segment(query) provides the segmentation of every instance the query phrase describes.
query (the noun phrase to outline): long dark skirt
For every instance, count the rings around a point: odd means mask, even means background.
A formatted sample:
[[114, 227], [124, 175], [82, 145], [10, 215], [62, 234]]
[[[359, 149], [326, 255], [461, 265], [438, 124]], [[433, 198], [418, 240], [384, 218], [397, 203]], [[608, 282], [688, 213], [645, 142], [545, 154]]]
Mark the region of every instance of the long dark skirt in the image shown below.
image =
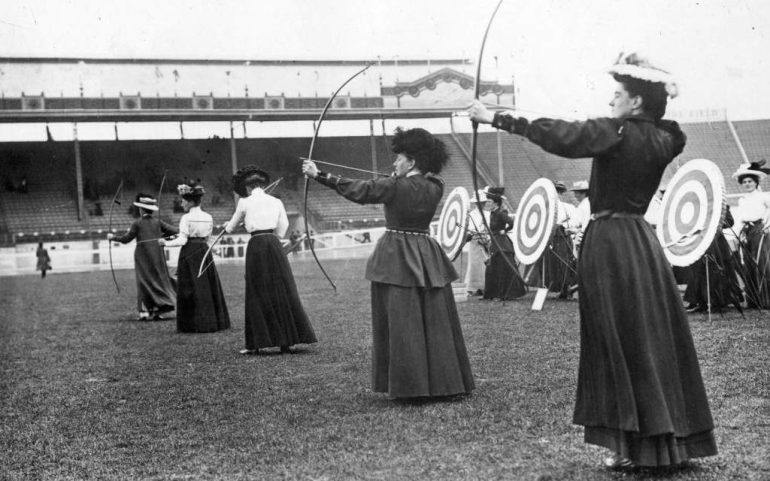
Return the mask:
[[308, 344], [317, 342], [314, 332], [301, 303], [289, 262], [277, 237], [271, 234], [261, 234], [251, 237], [247, 248], [245, 278], [246, 287], [245, 310], [245, 345], [247, 349], [292, 346], [296, 344]]
[[372, 281], [371, 288], [373, 335], [372, 362], [372, 391], [386, 393], [392, 398], [434, 397], [470, 393], [475, 387], [462, 333], [451, 284], [441, 288], [404, 287]]
[[577, 282], [576, 262], [573, 250], [572, 240], [566, 232], [563, 226], [556, 226], [552, 235], [549, 246], [538, 261], [526, 268], [525, 278], [527, 285], [535, 287], [547, 287], [550, 292], [558, 292], [561, 298], [569, 297], [569, 288]]
[[166, 262], [164, 250], [157, 242], [137, 243], [134, 254], [135, 264], [135, 271], [137, 287], [137, 302], [139, 311], [147, 310], [160, 313], [174, 310], [176, 294], [176, 283], [170, 276]]
[[752, 308], [770, 309], [770, 235], [764, 232], [764, 227], [761, 222], [746, 226], [743, 232], [746, 240], [741, 244], [738, 260], [738, 271], [744, 283], [747, 307]]
[[[209, 247], [204, 239], [189, 239], [187, 243], [180, 249], [177, 272], [178, 281], [176, 319], [178, 332], [197, 333], [213, 332], [230, 328], [230, 320], [217, 270], [210, 255], [203, 262], [203, 257]], [[199, 279], [197, 275], [202, 262], [209, 266]]]
[[713, 423], [686, 314], [669, 264], [651, 227], [640, 217], [599, 219], [589, 223], [579, 261], [579, 289], [581, 329], [581, 346], [574, 423], [585, 426], [585, 442], [606, 447], [642, 466], [662, 466], [678, 464], [690, 458], [714, 455], [717, 451], [712, 431]]
[[485, 272], [485, 276], [484, 299], [499, 299], [508, 300], [518, 298], [526, 294], [527, 288], [517, 270], [511, 269], [511, 265], [516, 265], [514, 253], [510, 252], [499, 252], [492, 256]]
[[684, 295], [684, 301], [703, 310], [707, 310], [710, 301], [712, 310], [720, 310], [729, 305], [735, 305], [740, 306], [743, 297], [734, 266], [731, 251], [727, 241], [719, 232], [703, 257], [687, 268], [687, 288]]

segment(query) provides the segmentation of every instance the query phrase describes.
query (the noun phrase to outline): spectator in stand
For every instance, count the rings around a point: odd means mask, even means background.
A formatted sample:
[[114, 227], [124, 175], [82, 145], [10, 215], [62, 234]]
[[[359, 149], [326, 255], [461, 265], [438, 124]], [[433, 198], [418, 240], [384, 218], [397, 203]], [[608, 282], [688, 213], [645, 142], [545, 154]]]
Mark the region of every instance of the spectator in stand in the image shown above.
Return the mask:
[[27, 179], [26, 175], [23, 175], [19, 183], [19, 185], [17, 190], [20, 194], [21, 193], [25, 194], [29, 192], [29, 188]]
[[36, 251], [37, 263], [36, 269], [41, 271], [41, 278], [45, 278], [47, 270], [51, 270], [51, 261], [47, 250], [43, 247], [43, 243], [39, 242], [38, 246]]
[[371, 281], [372, 322], [373, 326], [372, 391], [386, 393], [392, 398], [430, 398], [470, 393], [475, 388], [451, 284], [458, 276], [452, 264], [436, 240], [430, 236], [430, 224], [443, 194], [444, 184], [438, 175], [448, 159], [444, 143], [422, 128], [406, 130], [398, 128], [392, 139], [392, 151], [396, 154], [393, 176], [368, 181], [348, 179], [319, 171], [312, 159], [304, 161], [302, 170], [305, 175], [332, 189], [347, 199], [360, 204], [384, 204], [387, 229], [378, 242], [367, 264], [366, 278]]
[[[210, 255], [204, 258], [208, 248], [207, 241], [213, 230], [213, 220], [210, 214], [203, 211], [200, 206], [205, 190], [202, 185], [193, 182], [177, 186], [178, 192], [182, 199], [182, 206], [188, 212], [180, 218], [179, 233], [176, 239], [167, 241], [159, 239], [160, 246], [182, 246], [179, 255], [177, 271], [177, 331], [184, 333], [205, 333], [228, 329], [230, 325], [230, 319], [217, 270]], [[206, 268], [202, 276], [198, 278], [198, 272], [202, 264]]]
[[164, 251], [158, 241], [163, 237], [168, 237], [178, 234], [178, 230], [173, 226], [153, 217], [152, 213], [158, 210], [156, 199], [151, 195], [140, 193], [133, 204], [139, 211], [140, 217], [134, 221], [124, 235], [107, 234], [107, 240], [112, 240], [125, 244], [136, 239], [136, 247], [134, 253], [136, 281], [137, 285], [137, 308], [139, 312], [139, 320], [164, 320], [163, 314], [174, 310], [176, 294], [176, 287], [175, 282], [170, 276], [166, 262]]
[[579, 261], [580, 282], [579, 287], [581, 344], [574, 423], [584, 426], [584, 441], [611, 449], [615, 454], [603, 461], [609, 469], [627, 469], [636, 466], [662, 467], [677, 465], [689, 459], [717, 455], [714, 426], [683, 302], [664, 252], [650, 225], [642, 218], [668, 164], [684, 150], [686, 137], [676, 122], [663, 120], [669, 95], [676, 96], [676, 85], [668, 73], [652, 66], [647, 59], [631, 54], [621, 56], [609, 71], [617, 82], [610, 103], [611, 117], [572, 122], [543, 118], [532, 121], [501, 112], [493, 113], [482, 103], [475, 100], [470, 108], [470, 119], [525, 137], [548, 152], [566, 158], [593, 157], [590, 182], [592, 217], [585, 233]]

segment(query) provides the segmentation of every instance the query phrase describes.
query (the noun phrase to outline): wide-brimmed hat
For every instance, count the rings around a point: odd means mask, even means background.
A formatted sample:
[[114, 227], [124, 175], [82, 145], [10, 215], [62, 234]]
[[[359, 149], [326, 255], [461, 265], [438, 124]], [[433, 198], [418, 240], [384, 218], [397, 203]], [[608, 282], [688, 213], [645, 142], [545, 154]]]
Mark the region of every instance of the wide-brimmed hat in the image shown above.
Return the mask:
[[573, 191], [587, 191], [589, 190], [589, 186], [588, 181], [582, 180], [574, 182], [573, 183], [572, 187], [568, 190]]
[[736, 172], [732, 174], [732, 177], [736, 179], [740, 182], [742, 177], [750, 175], [756, 177], [758, 181], [763, 180], [768, 174], [761, 167], [762, 164], [758, 162], [753, 162], [751, 163], [744, 163], [740, 165]]
[[492, 187], [488, 186], [484, 189], [486, 192], [486, 197], [489, 199], [499, 201], [507, 198], [503, 195], [505, 190], [504, 187]]
[[608, 69], [608, 74], [626, 76], [654, 83], [663, 83], [668, 96], [674, 99], [678, 94], [678, 87], [672, 74], [651, 64], [649, 59], [636, 52], [625, 53], [621, 52], [616, 60], [614, 65]]
[[157, 211], [158, 209], [157, 200], [151, 195], [141, 193], [136, 196], [136, 200], [132, 205], [151, 211]]
[[478, 202], [486, 202], [487, 198], [487, 194], [486, 187], [477, 191], [477, 195], [472, 195], [470, 197], [470, 201], [473, 203], [477, 202], [477, 197], [478, 195]]

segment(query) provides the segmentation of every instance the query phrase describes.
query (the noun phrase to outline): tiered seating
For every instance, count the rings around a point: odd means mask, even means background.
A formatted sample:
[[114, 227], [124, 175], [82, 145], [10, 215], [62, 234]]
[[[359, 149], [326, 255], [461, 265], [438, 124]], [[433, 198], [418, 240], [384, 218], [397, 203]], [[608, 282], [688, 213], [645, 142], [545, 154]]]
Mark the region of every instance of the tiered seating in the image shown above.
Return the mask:
[[[84, 209], [91, 214], [78, 221], [76, 208], [74, 148], [70, 142], [5, 143], [0, 150], [0, 172], [4, 178], [27, 175], [29, 194], [0, 191], [0, 228], [12, 233], [91, 232], [105, 231], [108, 226], [109, 203], [119, 181], [126, 181], [121, 205], [114, 208], [112, 228], [123, 229], [133, 221], [128, 209], [138, 191], [157, 194], [161, 178], [166, 174], [167, 181], [162, 198], [161, 218], [176, 225], [182, 214], [172, 212], [177, 184], [187, 177], [201, 179], [207, 190], [204, 207], [220, 225], [231, 217], [235, 204], [229, 187], [232, 168], [230, 139], [213, 138], [206, 140], [117, 141], [81, 142], [82, 174], [86, 184]], [[479, 186], [498, 183], [498, 141], [503, 158], [506, 194], [513, 209], [525, 190], [536, 178], [545, 177], [567, 183], [588, 179], [590, 174], [590, 159], [567, 160], [547, 153], [525, 139], [504, 133], [486, 132], [478, 136]], [[238, 165], [256, 164], [283, 180], [274, 193], [283, 200], [288, 212], [302, 213], [302, 182], [299, 157], [306, 156], [310, 138], [238, 139], [236, 146]], [[739, 187], [729, 176], [742, 160], [727, 121], [681, 125], [689, 139], [684, 153], [672, 163], [663, 181], [668, 180], [678, 166], [693, 158], [707, 158], [717, 163], [725, 174], [728, 193], [739, 193]], [[376, 137], [373, 144], [376, 162], [372, 162], [372, 139], [366, 137], [320, 137], [316, 143], [314, 155], [316, 160], [389, 173], [392, 169], [392, 156], [389, 151], [389, 138]], [[342, 225], [381, 225], [383, 218], [382, 206], [361, 206], [341, 198], [330, 190], [311, 181], [308, 206], [315, 229], [338, 228]], [[440, 134], [451, 159], [442, 173], [447, 193], [459, 185], [473, 193], [471, 163], [465, 153], [470, 151], [470, 134]], [[770, 120], [734, 122], [734, 126], [750, 159], [755, 160], [769, 156]], [[321, 164], [321, 169], [354, 178], [372, 178], [369, 174]], [[97, 203], [101, 204], [102, 216], [96, 216]]]

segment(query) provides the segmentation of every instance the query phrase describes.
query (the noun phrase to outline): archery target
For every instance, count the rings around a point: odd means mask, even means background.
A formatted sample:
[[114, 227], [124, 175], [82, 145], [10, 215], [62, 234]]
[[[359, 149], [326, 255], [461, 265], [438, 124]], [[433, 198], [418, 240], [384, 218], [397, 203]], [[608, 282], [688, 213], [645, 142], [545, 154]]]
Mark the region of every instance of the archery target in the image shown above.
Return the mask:
[[701, 258], [711, 244], [722, 225], [725, 209], [725, 189], [723, 176], [717, 165], [706, 159], [695, 159], [688, 162], [677, 171], [669, 183], [661, 204], [661, 220], [657, 227], [656, 234], [670, 263], [675, 266], [688, 266]]
[[438, 225], [438, 241], [442, 248], [450, 259], [454, 259], [463, 247], [467, 233], [468, 215], [469, 196], [467, 190], [462, 187], [458, 187], [451, 191], [443, 206]]
[[513, 243], [516, 256], [521, 263], [528, 265], [535, 263], [542, 255], [549, 243], [556, 220], [558, 196], [552, 181], [545, 178], [539, 178], [525, 192], [518, 206], [514, 223], [514, 236]]

